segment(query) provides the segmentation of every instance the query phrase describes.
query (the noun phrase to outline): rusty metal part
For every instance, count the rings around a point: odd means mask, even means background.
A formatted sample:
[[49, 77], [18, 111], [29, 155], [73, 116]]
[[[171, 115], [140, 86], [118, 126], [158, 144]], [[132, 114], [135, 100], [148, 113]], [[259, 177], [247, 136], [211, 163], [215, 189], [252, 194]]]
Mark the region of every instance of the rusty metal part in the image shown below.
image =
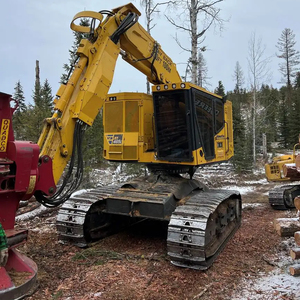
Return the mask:
[[285, 210], [290, 209], [295, 207], [294, 204], [294, 198], [299, 195], [300, 195], [300, 185], [283, 185], [285, 186], [276, 187], [273, 189], [269, 191], [269, 203], [271, 207], [277, 210]]
[[187, 201], [185, 205], [177, 207], [173, 214], [169, 223], [167, 243], [168, 251], [172, 263], [177, 266], [201, 270], [208, 269], [225, 246], [228, 241], [234, 234], [240, 226], [241, 222], [241, 198], [239, 193], [231, 191], [210, 190], [206, 192], [196, 193]]

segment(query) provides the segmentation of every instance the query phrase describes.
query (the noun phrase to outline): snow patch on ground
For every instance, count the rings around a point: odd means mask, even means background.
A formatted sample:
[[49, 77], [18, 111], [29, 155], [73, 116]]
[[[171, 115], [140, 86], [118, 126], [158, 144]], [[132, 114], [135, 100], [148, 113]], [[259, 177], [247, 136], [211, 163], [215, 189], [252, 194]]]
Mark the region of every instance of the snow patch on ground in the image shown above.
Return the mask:
[[228, 186], [222, 186], [221, 189], [229, 190], [233, 190], [238, 191], [241, 195], [245, 195], [245, 194], [253, 192], [255, 189], [255, 187], [251, 186], [241, 186], [232, 185]]
[[253, 299], [257, 300], [264, 299], [276, 300], [283, 299], [300, 299], [300, 291], [299, 289], [300, 281], [299, 277], [294, 277], [286, 273], [282, 273], [281, 269], [277, 269], [269, 274], [263, 275], [259, 278], [255, 280], [244, 280], [240, 286], [244, 287], [234, 295], [233, 294], [232, 300], [238, 300]]
[[47, 212], [48, 211], [50, 211], [50, 209], [46, 207], [42, 206], [41, 206], [36, 209], [32, 211], [22, 214], [16, 217], [16, 221], [23, 221], [27, 220], [32, 219], [37, 216]]
[[289, 267], [300, 263], [300, 259], [294, 261], [289, 254], [290, 249], [296, 247], [294, 238], [285, 238], [278, 246], [278, 252], [265, 258], [264, 259], [271, 265], [275, 266], [274, 270], [268, 274], [262, 273], [260, 277], [256, 279], [247, 279], [243, 280], [232, 297], [231, 300], [242, 300], [246, 299], [263, 300], [268, 299], [272, 300], [287, 299], [300, 299], [300, 277], [294, 277], [289, 274]]
[[243, 203], [242, 206], [243, 209], [248, 208], [253, 208], [263, 206], [263, 204], [261, 203]]
[[244, 181], [244, 184], [252, 184], [250, 185], [259, 184], [268, 184], [268, 182], [266, 178], [263, 178], [259, 180], [250, 180], [252, 181], [248, 180]]

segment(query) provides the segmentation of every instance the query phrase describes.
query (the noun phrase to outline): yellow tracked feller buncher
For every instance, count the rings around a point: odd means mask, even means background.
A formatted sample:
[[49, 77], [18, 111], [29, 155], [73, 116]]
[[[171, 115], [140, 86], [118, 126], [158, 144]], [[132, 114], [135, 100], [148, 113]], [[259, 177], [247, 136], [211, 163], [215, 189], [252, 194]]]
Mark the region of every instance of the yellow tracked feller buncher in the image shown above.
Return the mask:
[[[293, 153], [289, 155], [281, 155], [273, 158], [271, 162], [265, 165], [265, 173], [268, 181], [278, 182], [295, 181], [300, 181], [300, 157], [298, 153], [300, 143], [296, 143], [293, 148]], [[294, 202], [295, 197], [300, 195], [300, 184], [290, 184], [276, 187], [269, 191], [269, 202], [272, 208], [282, 210], [290, 209], [295, 207]]]
[[[196, 85], [182, 81], [172, 60], [138, 22], [139, 12], [132, 3], [107, 11], [94, 12], [86, 11], [77, 14], [70, 25], [73, 30], [89, 34], [89, 38], [81, 41], [77, 51], [78, 60], [66, 84], [62, 84], [56, 95], [54, 115], [47, 119], [37, 145], [29, 144], [22, 150], [35, 153], [40, 149], [39, 156], [32, 155], [32, 163], [27, 162], [22, 174], [16, 174], [20, 169], [14, 167], [19, 161], [5, 167], [6, 172], [0, 173], [0, 181], [9, 180], [9, 185], [0, 185], [4, 192], [16, 195], [16, 201], [33, 196], [44, 205], [51, 207], [62, 205], [57, 215], [57, 230], [61, 239], [82, 246], [116, 231], [125, 224], [143, 219], [161, 220], [168, 223], [167, 249], [171, 262], [178, 266], [204, 270], [210, 266], [241, 224], [241, 195], [236, 191], [210, 189], [192, 177], [199, 166], [227, 161], [234, 155], [231, 102]], [[104, 159], [116, 162], [133, 162], [145, 164], [151, 175], [135, 179], [122, 185], [97, 188], [71, 196], [78, 188], [82, 178], [83, 167], [82, 152], [82, 140], [87, 126], [92, 126], [95, 118], [102, 107], [104, 128]], [[140, 93], [122, 93], [108, 94], [113, 78], [116, 63], [119, 56], [146, 76], [153, 85], [151, 95]], [[91, 27], [83, 27], [74, 22], [80, 18], [92, 18]], [[23, 193], [14, 189], [14, 184], [25, 174]], [[8, 155], [14, 142], [8, 142], [4, 152]], [[61, 185], [56, 186], [65, 170]], [[5, 218], [0, 209], [0, 222]], [[95, 28], [95, 20], [100, 22]], [[1, 120], [7, 120], [0, 114]]]

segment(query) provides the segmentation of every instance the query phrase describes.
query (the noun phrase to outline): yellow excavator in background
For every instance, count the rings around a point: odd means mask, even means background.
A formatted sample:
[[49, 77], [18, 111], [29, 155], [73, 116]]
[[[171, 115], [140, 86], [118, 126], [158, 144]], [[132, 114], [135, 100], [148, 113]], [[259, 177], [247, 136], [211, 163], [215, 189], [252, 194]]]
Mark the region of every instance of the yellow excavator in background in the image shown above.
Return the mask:
[[[53, 117], [46, 119], [37, 145], [31, 143], [14, 141], [10, 117], [0, 109], [0, 120], [9, 130], [3, 133], [0, 155], [0, 193], [8, 195], [0, 200], [0, 221], [6, 230], [14, 226], [14, 215], [20, 200], [33, 196], [44, 205], [51, 207], [62, 205], [57, 215], [57, 229], [61, 239], [83, 246], [116, 230], [125, 223], [143, 218], [168, 222], [167, 248], [172, 263], [179, 266], [197, 269], [208, 269], [241, 224], [241, 195], [235, 191], [211, 189], [191, 177], [199, 166], [228, 161], [233, 155], [232, 105], [230, 101], [193, 84], [182, 81], [172, 60], [138, 22], [139, 12], [132, 3], [107, 11], [94, 12], [86, 11], [77, 14], [70, 25], [73, 30], [89, 34], [89, 38], [81, 41], [77, 51], [78, 60], [66, 83], [61, 85], [56, 95]], [[82, 141], [87, 126], [92, 126], [95, 118], [102, 107], [104, 130], [104, 158], [110, 161], [143, 163], [149, 168], [150, 175], [116, 186], [107, 186], [72, 195], [79, 187], [83, 174]], [[146, 76], [153, 85], [151, 95], [140, 93], [122, 93], [108, 94], [113, 78], [116, 61], [119, 56]], [[91, 27], [84, 27], [76, 24], [79, 18], [92, 18]], [[7, 212], [9, 203], [11, 220], [7, 223]], [[95, 27], [96, 19], [100, 24]], [[189, 178], [180, 174], [189, 174]]]
[[[265, 164], [265, 173], [268, 181], [273, 182], [300, 181], [300, 173], [298, 169], [300, 170], [300, 157], [297, 151], [299, 149], [300, 143], [296, 143], [293, 148], [293, 153], [289, 155], [282, 155], [274, 157], [270, 163]], [[269, 202], [272, 208], [282, 210], [290, 209], [295, 207], [294, 202], [295, 197], [300, 195], [300, 184], [294, 184], [292, 185], [285, 185], [276, 187], [269, 191]]]

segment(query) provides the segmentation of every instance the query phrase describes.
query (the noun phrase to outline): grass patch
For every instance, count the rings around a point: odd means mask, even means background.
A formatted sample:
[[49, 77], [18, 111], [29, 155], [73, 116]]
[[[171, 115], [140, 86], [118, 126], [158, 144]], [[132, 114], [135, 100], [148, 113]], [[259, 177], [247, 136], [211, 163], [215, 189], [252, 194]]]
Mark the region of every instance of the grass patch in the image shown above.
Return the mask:
[[75, 254], [72, 259], [74, 261], [82, 261], [86, 263], [87, 264], [98, 265], [102, 265], [106, 262], [112, 260], [122, 260], [126, 255], [118, 253], [114, 251], [105, 251], [93, 248], [87, 248], [89, 249], [82, 250], [82, 251]]
[[56, 300], [62, 298], [63, 296], [63, 291], [59, 290], [57, 293], [53, 294], [51, 298], [53, 299], [51, 300]]

